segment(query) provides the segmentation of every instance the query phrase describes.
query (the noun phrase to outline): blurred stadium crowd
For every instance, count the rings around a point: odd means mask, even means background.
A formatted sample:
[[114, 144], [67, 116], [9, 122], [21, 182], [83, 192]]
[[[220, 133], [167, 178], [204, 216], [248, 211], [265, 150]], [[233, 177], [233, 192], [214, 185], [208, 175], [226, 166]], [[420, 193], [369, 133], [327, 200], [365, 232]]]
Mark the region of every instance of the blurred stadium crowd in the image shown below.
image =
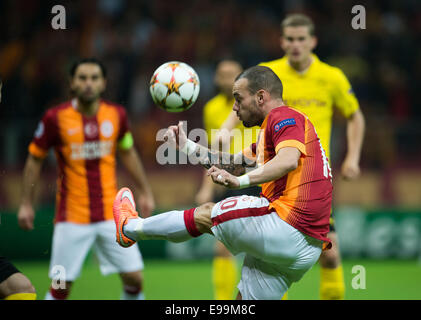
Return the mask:
[[[1, 176], [12, 170], [22, 169], [28, 146], [38, 121], [46, 109], [70, 97], [68, 85], [68, 69], [76, 57], [94, 56], [103, 60], [108, 69], [108, 88], [104, 98], [123, 104], [128, 110], [136, 142], [146, 167], [156, 169], [155, 152], [158, 145], [155, 138], [157, 130], [179, 120], [188, 120], [190, 129], [202, 126], [202, 106], [215, 92], [213, 76], [216, 63], [225, 58], [235, 58], [245, 67], [280, 57], [282, 53], [279, 46], [280, 22], [287, 13], [302, 12], [311, 16], [314, 20], [319, 41], [316, 52], [321, 59], [342, 69], [348, 77], [359, 100], [367, 122], [367, 130], [362, 159], [362, 168], [376, 170], [388, 181], [388, 176], [397, 168], [419, 167], [421, 156], [420, 140], [421, 134], [421, 104], [417, 97], [421, 76], [421, 3], [416, 0], [395, 1], [391, 0], [366, 2], [315, 0], [258, 1], [234, 0], [166, 1], [104, 0], [66, 1], [62, 3], [66, 10], [66, 30], [54, 30], [51, 25], [52, 17], [51, 8], [58, 3], [38, 0], [5, 0], [0, 2], [0, 74], [4, 81], [3, 102], [0, 106], [0, 156]], [[197, 70], [201, 80], [201, 90], [198, 102], [189, 110], [180, 114], [169, 114], [154, 106], [149, 95], [149, 80], [154, 70], [161, 64], [170, 60], [185, 61]], [[367, 16], [366, 30], [354, 30], [351, 26], [352, 15], [351, 9], [354, 4], [364, 4]], [[336, 150], [332, 165], [339, 164], [344, 140], [343, 123], [338, 119], [332, 145]], [[386, 189], [384, 196], [385, 202], [392, 199]]]

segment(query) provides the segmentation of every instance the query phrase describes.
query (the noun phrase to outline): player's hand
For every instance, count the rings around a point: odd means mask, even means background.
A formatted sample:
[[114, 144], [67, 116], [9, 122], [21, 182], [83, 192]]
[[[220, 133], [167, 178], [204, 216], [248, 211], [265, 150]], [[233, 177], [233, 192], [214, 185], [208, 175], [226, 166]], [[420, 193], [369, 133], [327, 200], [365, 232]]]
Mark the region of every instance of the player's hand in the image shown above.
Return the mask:
[[178, 142], [179, 148], [183, 148], [185, 144], [187, 141], [187, 136], [185, 130], [184, 132], [183, 123], [184, 122], [180, 121], [179, 122], [177, 126], [178, 138]]
[[341, 173], [342, 177], [346, 180], [352, 180], [357, 178], [360, 174], [360, 168], [358, 162], [351, 159], [345, 159], [342, 165], [341, 169]]
[[165, 134], [164, 135], [164, 140], [170, 144], [170, 146], [178, 150], [179, 149], [178, 140], [178, 126], [173, 125], [173, 126], [168, 127], [168, 128]]
[[177, 126], [174, 125], [169, 127], [164, 135], [164, 140], [168, 142], [173, 147], [178, 150], [182, 148], [185, 144], [187, 140], [187, 136], [184, 130], [183, 126], [183, 122], [180, 121]]
[[222, 185], [229, 188], [236, 188], [240, 187], [240, 184], [237, 177], [233, 175], [222, 169], [220, 169], [214, 166], [212, 166], [207, 172], [208, 176], [212, 176], [211, 177], [214, 183]]
[[18, 224], [21, 229], [26, 230], [33, 230], [34, 228], [34, 220], [35, 214], [32, 205], [24, 204], [22, 204], [19, 209], [18, 214]]
[[139, 195], [137, 203], [141, 217], [146, 218], [150, 216], [155, 208], [155, 203], [154, 198], [151, 192], [140, 192]]

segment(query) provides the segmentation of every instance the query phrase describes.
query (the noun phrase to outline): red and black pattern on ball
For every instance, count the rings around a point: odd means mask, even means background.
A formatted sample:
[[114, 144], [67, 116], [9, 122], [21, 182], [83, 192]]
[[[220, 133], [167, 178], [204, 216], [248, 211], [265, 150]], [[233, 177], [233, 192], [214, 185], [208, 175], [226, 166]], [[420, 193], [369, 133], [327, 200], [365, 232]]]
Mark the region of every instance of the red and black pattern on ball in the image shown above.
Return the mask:
[[193, 83], [195, 88], [196, 88], [196, 87], [199, 83], [196, 77], [190, 72], [188, 72], [190, 76], [190, 79], [187, 80], [187, 82]]
[[155, 74], [154, 74], [150, 81], [150, 86], [152, 86], [160, 81], [157, 80], [158, 73], [157, 73]]
[[181, 64], [177, 63], [169, 63], [167, 67], [170, 67], [172, 70], [174, 72], [176, 68]]

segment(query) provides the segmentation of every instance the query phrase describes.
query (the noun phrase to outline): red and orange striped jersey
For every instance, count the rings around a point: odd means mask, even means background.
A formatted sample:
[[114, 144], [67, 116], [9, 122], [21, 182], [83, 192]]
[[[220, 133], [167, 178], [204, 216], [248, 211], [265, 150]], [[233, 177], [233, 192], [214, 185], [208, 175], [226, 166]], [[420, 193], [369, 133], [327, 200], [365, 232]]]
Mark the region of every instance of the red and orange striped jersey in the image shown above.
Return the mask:
[[58, 164], [58, 170], [55, 223], [63, 221], [84, 224], [113, 219], [112, 206], [117, 189], [116, 168], [116, 150], [118, 141], [129, 131], [127, 115], [125, 109], [121, 106], [101, 100], [97, 113], [92, 116], [85, 116], [77, 110], [75, 100], [72, 100], [47, 110], [39, 124], [32, 141], [29, 146], [29, 154], [42, 159], [47, 155], [49, 148], [54, 148]]
[[330, 246], [330, 240], [326, 237], [329, 230], [329, 219], [331, 210], [332, 192], [332, 184], [329, 163], [313, 125], [305, 114], [286, 106], [282, 106], [274, 109], [267, 115], [262, 124], [257, 142], [244, 151], [245, 156], [252, 157], [256, 160], [258, 167], [274, 158], [278, 151], [284, 147], [296, 147], [301, 153], [297, 168], [279, 179], [262, 184], [262, 195], [270, 201], [270, 208], [276, 211], [279, 217], [300, 231], [312, 237], [324, 241], [324, 248]]

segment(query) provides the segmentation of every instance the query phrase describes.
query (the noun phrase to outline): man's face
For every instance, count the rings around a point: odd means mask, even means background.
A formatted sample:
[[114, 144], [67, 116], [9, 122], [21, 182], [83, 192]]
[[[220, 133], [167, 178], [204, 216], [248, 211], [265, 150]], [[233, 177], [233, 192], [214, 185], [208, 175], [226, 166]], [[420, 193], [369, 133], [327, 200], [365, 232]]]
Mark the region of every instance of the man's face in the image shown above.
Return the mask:
[[85, 103], [90, 103], [98, 99], [104, 90], [106, 83], [105, 79], [103, 76], [101, 69], [97, 64], [91, 63], [85, 63], [78, 66], [75, 72], [74, 76], [71, 80], [71, 88], [78, 99]]
[[225, 61], [220, 63], [217, 68], [215, 75], [215, 82], [218, 87], [222, 92], [228, 96], [230, 96], [232, 92], [232, 89], [236, 76], [242, 72], [241, 68], [238, 64], [229, 61]]
[[310, 56], [317, 43], [316, 37], [310, 35], [308, 26], [298, 26], [296, 27], [285, 27], [283, 31], [283, 35], [281, 38], [281, 47], [285, 52], [290, 62], [295, 63], [300, 63], [306, 61]]
[[252, 127], [257, 125], [261, 125], [264, 119], [263, 111], [259, 107], [256, 99], [256, 95], [251, 94], [248, 88], [248, 80], [245, 78], [241, 78], [234, 83], [232, 92], [235, 100], [233, 107], [233, 111], [235, 111], [238, 117], [245, 127]]

